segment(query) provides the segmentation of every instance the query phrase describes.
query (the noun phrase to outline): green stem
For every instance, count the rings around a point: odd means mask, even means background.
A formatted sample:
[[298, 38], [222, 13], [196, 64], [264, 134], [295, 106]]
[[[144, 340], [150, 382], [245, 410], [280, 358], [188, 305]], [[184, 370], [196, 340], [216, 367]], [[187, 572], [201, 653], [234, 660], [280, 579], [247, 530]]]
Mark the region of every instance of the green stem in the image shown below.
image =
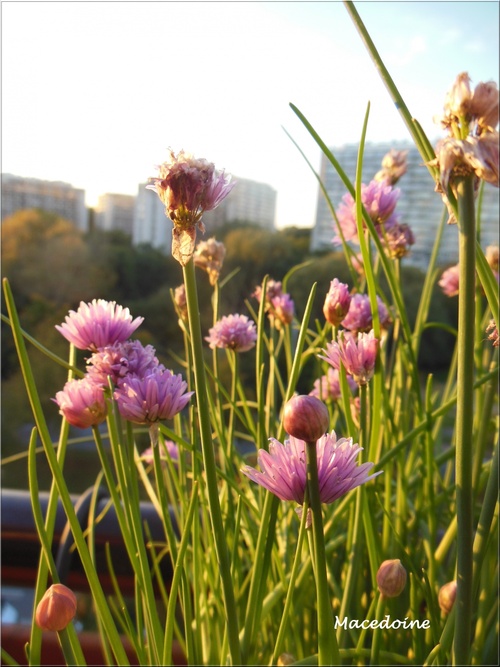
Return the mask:
[[472, 467], [472, 443], [474, 410], [473, 401], [474, 363], [475, 265], [475, 228], [474, 187], [472, 177], [458, 179], [457, 188], [459, 216], [458, 220], [459, 236], [459, 260], [460, 274], [458, 342], [456, 440], [456, 494], [458, 529], [457, 536], [457, 588], [455, 630], [453, 653], [453, 664], [468, 665], [470, 649], [472, 617], [473, 521]]
[[333, 631], [333, 616], [332, 607], [329, 599], [324, 538], [321, 503], [319, 487], [316, 441], [306, 443], [307, 463], [307, 480], [312, 516], [312, 528], [314, 547], [314, 573], [316, 581], [318, 637], [318, 665], [340, 665], [340, 655], [335, 633]]
[[213, 445], [204, 361], [202, 339], [197, 290], [193, 260], [191, 258], [183, 270], [189, 321], [189, 325], [193, 358], [195, 383], [202, 453], [206, 477], [206, 483], [211, 522], [224, 597], [229, 643], [229, 648], [232, 664], [241, 664], [241, 659], [238, 628], [238, 619], [231, 577], [229, 553], [224, 530], [218, 492], [216, 463]]

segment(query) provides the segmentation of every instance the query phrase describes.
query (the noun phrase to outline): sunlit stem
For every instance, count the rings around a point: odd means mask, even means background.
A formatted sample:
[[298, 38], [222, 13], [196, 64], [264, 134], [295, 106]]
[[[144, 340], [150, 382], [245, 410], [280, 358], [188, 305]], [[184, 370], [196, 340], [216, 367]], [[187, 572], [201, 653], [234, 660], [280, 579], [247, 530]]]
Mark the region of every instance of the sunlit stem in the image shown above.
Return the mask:
[[340, 665], [340, 655], [336, 637], [333, 627], [333, 612], [329, 597], [327, 577], [325, 549], [322, 515], [318, 476], [316, 441], [306, 443], [307, 461], [307, 481], [312, 517], [312, 526], [314, 549], [313, 559], [316, 583], [318, 626], [318, 665]]
[[473, 522], [472, 511], [472, 443], [474, 408], [473, 403], [474, 364], [475, 302], [475, 217], [473, 176], [458, 179], [457, 185], [459, 246], [459, 288], [457, 396], [456, 431], [456, 458], [455, 462], [457, 517], [458, 526], [457, 537], [457, 588], [455, 630], [453, 650], [453, 664], [466, 665], [469, 661], [472, 615]]

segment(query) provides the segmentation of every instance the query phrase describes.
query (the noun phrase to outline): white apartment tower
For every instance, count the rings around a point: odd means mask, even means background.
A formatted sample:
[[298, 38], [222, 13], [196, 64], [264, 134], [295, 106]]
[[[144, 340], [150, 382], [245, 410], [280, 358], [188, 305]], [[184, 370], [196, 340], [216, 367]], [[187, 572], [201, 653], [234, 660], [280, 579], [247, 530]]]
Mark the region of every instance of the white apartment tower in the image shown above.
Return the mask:
[[[404, 262], [425, 269], [428, 263], [444, 206], [440, 195], [434, 191], [434, 183], [416, 147], [409, 142], [366, 144], [364, 152], [363, 173], [363, 183], [369, 183], [380, 169], [382, 158], [391, 149], [408, 151], [407, 159], [408, 167], [406, 173], [395, 186], [401, 190], [396, 210], [402, 222], [409, 224], [415, 237], [415, 242]], [[499, 206], [498, 189], [485, 183], [481, 216], [481, 244], [483, 248], [491, 244], [498, 244], [499, 232]], [[322, 191], [319, 188], [316, 221], [311, 237], [311, 251], [340, 248], [331, 244], [335, 232], [333, 217]], [[346, 190], [336, 171], [326, 157], [322, 155], [320, 176], [334, 208], [338, 209]], [[444, 231], [438, 261], [440, 265], [455, 264], [458, 259], [458, 235], [456, 227], [449, 225]], [[354, 183], [358, 150], [359, 145], [346, 145], [331, 149], [333, 154], [349, 178]]]
[[204, 214], [203, 219], [209, 234], [211, 229], [215, 229], [229, 222], [246, 222], [256, 224], [271, 230], [275, 228], [276, 197], [277, 193], [270, 185], [252, 180], [234, 177], [235, 185], [229, 194], [214, 211], [210, 211]]
[[146, 189], [146, 183], [141, 183], [138, 187], [138, 191], [135, 200], [135, 204], [132, 235], [132, 240], [134, 245], [145, 244], [150, 244], [154, 247], [165, 252], [167, 254], [171, 253], [172, 235], [172, 223], [169, 217], [165, 213], [165, 207], [163, 203], [156, 193], [150, 189]]
[[95, 223], [98, 228], [107, 231], [118, 230], [130, 235], [132, 235], [134, 215], [135, 199], [133, 195], [110, 193], [106, 193], [99, 197], [97, 206], [95, 210]]
[[88, 213], [85, 204], [85, 191], [74, 187], [67, 183], [56, 181], [49, 181], [32, 178], [26, 178], [6, 173], [2, 175], [2, 193], [1, 212], [2, 220], [19, 210], [28, 209], [41, 209], [58, 215], [73, 223], [78, 229], [85, 232], [88, 228]]

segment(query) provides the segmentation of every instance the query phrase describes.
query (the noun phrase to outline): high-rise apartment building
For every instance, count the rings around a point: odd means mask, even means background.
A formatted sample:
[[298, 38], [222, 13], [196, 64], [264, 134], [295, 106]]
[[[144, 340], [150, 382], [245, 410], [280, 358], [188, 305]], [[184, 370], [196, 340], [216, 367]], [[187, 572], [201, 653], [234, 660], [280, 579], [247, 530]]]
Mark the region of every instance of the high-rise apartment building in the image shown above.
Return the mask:
[[234, 178], [236, 184], [229, 194], [214, 211], [205, 212], [203, 219], [208, 229], [215, 229], [229, 222], [245, 222], [257, 224], [268, 229], [275, 229], [276, 199], [277, 193], [270, 185], [247, 179]]
[[110, 193], [106, 193], [99, 197], [97, 206], [95, 210], [95, 221], [96, 227], [105, 231], [119, 230], [129, 235], [132, 235], [134, 217], [135, 199], [133, 195]]
[[172, 237], [172, 223], [169, 217], [165, 213], [165, 206], [161, 200], [153, 190], [146, 189], [146, 183], [141, 183], [138, 188], [135, 204], [132, 235], [132, 240], [134, 245], [145, 243], [149, 244], [158, 249], [163, 251], [167, 254], [171, 253]]
[[2, 188], [1, 215], [3, 219], [22, 209], [42, 209], [48, 212], [55, 213], [71, 222], [82, 231], [88, 231], [88, 213], [85, 203], [85, 191], [74, 187], [67, 183], [56, 181], [48, 181], [32, 178], [26, 178], [8, 174], [2, 174]]
[[[396, 209], [402, 223], [407, 223], [411, 228], [415, 237], [415, 242], [404, 262], [425, 269], [430, 258], [437, 228], [443, 213], [444, 206], [440, 195], [434, 191], [434, 183], [416, 147], [408, 143], [397, 142], [390, 143], [365, 144], [363, 170], [363, 183], [369, 183], [380, 169], [382, 158], [392, 148], [398, 150], [407, 150], [407, 172], [398, 182], [396, 187], [400, 189], [400, 195]], [[498, 189], [486, 183], [484, 189], [481, 218], [481, 245], [498, 244], [499, 234], [499, 206]], [[311, 237], [311, 250], [333, 249], [332, 239], [335, 234], [333, 217], [325, 197], [319, 188], [316, 221]], [[334, 209], [337, 210], [347, 189], [329, 161], [322, 154], [321, 171], [321, 178]], [[458, 234], [455, 226], [445, 227], [437, 263], [444, 265], [456, 263], [458, 259]], [[358, 149], [359, 145], [346, 145], [331, 149], [333, 154], [349, 178], [354, 184]]]

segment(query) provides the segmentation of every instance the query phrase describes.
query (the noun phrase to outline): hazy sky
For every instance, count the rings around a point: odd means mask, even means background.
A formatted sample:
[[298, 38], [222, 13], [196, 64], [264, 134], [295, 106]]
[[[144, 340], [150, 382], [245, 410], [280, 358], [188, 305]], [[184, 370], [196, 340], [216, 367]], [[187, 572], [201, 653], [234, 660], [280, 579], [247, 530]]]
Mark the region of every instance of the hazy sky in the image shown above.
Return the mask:
[[[317, 181], [283, 128], [287, 130], [318, 169], [321, 154], [288, 104], [292, 102], [302, 111], [329, 146], [358, 142], [367, 103], [371, 101], [368, 141], [406, 139], [407, 134], [342, 2], [2, 2], [2, 172], [68, 182], [87, 191], [87, 204], [95, 205], [98, 195], [107, 192], [137, 193], [137, 185], [155, 174], [155, 166], [166, 158], [168, 148], [190, 151], [237, 176], [269, 183], [278, 191], [277, 225], [312, 226], [316, 211]], [[411, 112], [433, 139], [441, 134], [431, 119], [441, 111], [445, 94], [459, 72], [468, 71], [473, 81], [498, 80], [498, 36], [499, 2], [369, 2], [355, 4]]]

